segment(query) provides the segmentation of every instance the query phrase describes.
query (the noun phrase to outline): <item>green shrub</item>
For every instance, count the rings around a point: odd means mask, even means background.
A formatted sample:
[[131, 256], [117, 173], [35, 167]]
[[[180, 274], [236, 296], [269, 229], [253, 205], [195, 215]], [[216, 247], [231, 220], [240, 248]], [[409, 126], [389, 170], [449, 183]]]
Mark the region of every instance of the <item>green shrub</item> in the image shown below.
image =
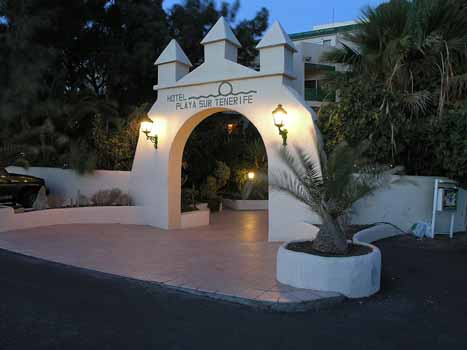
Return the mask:
[[133, 204], [131, 197], [127, 194], [122, 192], [119, 188], [114, 188], [110, 190], [102, 190], [97, 192], [91, 197], [91, 201], [93, 205], [98, 206], [128, 206]]
[[214, 199], [218, 197], [219, 191], [225, 187], [228, 182], [230, 178], [230, 168], [223, 162], [217, 161], [217, 166], [215, 170], [213, 175], [208, 176], [205, 183], [202, 187], [202, 197], [206, 199]]
[[[407, 174], [427, 176], [445, 176], [467, 185], [467, 106], [461, 105], [454, 105], [446, 106], [443, 115], [439, 117], [435, 114], [412, 115], [404, 110], [398, 103], [399, 97], [393, 92], [386, 91], [380, 84], [356, 77], [347, 77], [340, 80], [340, 87], [341, 99], [338, 103], [326, 104], [320, 111], [318, 124], [323, 137], [326, 153], [332, 152], [338, 144], [345, 141], [354, 147], [367, 139], [370, 145], [364, 156], [373, 162], [382, 164], [401, 165], [406, 169]], [[381, 108], [381, 101], [391, 99], [393, 108], [389, 113]]]

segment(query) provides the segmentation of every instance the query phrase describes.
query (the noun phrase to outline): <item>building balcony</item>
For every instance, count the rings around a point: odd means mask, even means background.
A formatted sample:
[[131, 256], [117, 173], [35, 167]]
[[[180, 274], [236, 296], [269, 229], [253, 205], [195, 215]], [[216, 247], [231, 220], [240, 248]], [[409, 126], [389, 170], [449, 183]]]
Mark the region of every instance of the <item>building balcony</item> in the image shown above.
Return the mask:
[[326, 90], [321, 88], [305, 88], [305, 100], [307, 101], [328, 102], [334, 102], [335, 100], [336, 96], [335, 92]]

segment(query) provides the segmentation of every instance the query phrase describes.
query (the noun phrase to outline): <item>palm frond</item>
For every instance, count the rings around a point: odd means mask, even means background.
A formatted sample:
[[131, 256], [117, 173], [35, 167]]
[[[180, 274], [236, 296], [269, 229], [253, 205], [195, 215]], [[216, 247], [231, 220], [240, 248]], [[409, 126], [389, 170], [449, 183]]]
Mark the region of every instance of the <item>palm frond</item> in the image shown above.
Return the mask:
[[450, 94], [459, 98], [465, 97], [467, 94], [467, 73], [463, 73], [449, 78], [449, 83], [448, 81]]
[[70, 150], [68, 154], [64, 155], [64, 161], [68, 164], [70, 168], [74, 169], [78, 174], [82, 174], [91, 173], [95, 170], [96, 166], [97, 158], [95, 154], [90, 151], [86, 143], [82, 140], [77, 140], [79, 141], [72, 142], [70, 146]]
[[321, 192], [322, 194], [322, 178], [319, 171], [319, 164], [314, 163], [312, 159], [302, 150], [296, 149], [296, 156], [292, 155], [285, 147], [280, 152], [281, 159], [287, 167], [289, 171], [282, 171], [273, 173], [270, 185], [274, 190], [286, 193], [290, 195], [314, 210], [320, 214], [322, 210], [321, 206], [322, 202]]
[[425, 113], [428, 109], [429, 105], [432, 100], [430, 92], [426, 90], [418, 91], [411, 93], [402, 94], [401, 99], [402, 103], [406, 109], [415, 115], [421, 115]]
[[349, 45], [343, 42], [342, 43], [342, 48], [337, 48], [324, 53], [321, 57], [321, 61], [323, 62], [338, 63], [345, 64], [353, 66], [357, 66], [360, 62], [362, 58], [361, 54], [358, 50], [353, 48]]
[[352, 179], [352, 175], [355, 171], [354, 167], [357, 160], [360, 156], [362, 152], [363, 146], [361, 146], [357, 149], [352, 148], [345, 142], [338, 145], [330, 155], [328, 159], [326, 169], [327, 175], [325, 179], [325, 189], [327, 201], [338, 197], [346, 191]]
[[321, 209], [319, 201], [315, 198], [310, 197], [309, 191], [306, 189], [300, 181], [288, 172], [283, 171], [273, 174], [270, 184], [273, 190], [284, 193], [294, 198], [300, 202], [304, 204], [312, 210], [318, 213], [321, 213]]

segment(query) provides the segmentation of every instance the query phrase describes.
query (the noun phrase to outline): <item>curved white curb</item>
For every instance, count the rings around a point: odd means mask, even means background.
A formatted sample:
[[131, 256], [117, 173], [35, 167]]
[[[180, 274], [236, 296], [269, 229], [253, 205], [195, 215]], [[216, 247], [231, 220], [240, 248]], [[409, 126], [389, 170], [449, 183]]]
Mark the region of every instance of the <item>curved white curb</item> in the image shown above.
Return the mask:
[[354, 243], [367, 243], [367, 244], [383, 239], [395, 236], [404, 234], [405, 233], [392, 226], [387, 224], [379, 224], [360, 231], [354, 235], [353, 240]]

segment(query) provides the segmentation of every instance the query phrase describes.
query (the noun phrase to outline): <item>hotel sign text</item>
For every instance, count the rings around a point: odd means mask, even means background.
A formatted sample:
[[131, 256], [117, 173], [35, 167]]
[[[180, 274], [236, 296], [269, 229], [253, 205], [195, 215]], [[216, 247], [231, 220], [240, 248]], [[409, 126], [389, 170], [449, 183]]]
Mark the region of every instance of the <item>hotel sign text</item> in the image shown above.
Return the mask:
[[202, 95], [198, 96], [185, 96], [185, 94], [175, 94], [167, 96], [167, 102], [175, 104], [175, 109], [180, 110], [202, 108], [221, 107], [225, 107], [248, 104], [252, 104], [254, 101], [254, 95], [258, 92], [254, 90], [234, 92], [230, 82], [222, 82], [218, 88], [218, 94], [214, 95], [212, 94], [205, 96]]

